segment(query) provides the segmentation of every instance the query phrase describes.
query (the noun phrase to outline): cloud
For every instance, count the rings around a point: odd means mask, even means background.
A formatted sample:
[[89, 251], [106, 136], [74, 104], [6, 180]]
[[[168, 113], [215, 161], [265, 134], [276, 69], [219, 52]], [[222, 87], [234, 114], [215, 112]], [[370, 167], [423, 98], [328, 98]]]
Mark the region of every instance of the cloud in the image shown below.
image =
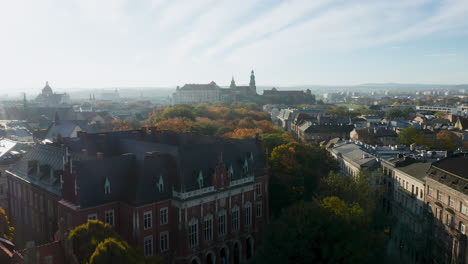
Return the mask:
[[459, 56], [459, 54], [455, 53], [435, 53], [431, 54], [426, 54], [423, 56], [428, 57], [450, 57]]
[[[305, 79], [319, 77], [311, 74], [334, 60], [335, 66], [330, 69], [344, 67], [339, 57], [365, 53], [376, 46], [380, 52], [384, 53], [412, 46], [411, 41], [437, 39], [468, 35], [468, 1], [399, 0], [387, 1], [361, 0], [357, 1], [333, 0], [168, 0], [74, 0], [70, 1], [54, 0], [16, 0], [0, 2], [0, 34], [5, 37], [0, 43], [0, 83], [26, 86], [41, 83], [45, 76], [49, 79], [56, 78], [59, 86], [67, 86], [68, 81], [77, 86], [91, 83], [95, 86], [111, 83], [116, 85], [134, 79], [149, 84], [181, 84], [179, 82], [229, 78], [232, 73], [237, 75], [253, 67], [263, 72], [273, 82], [285, 78], [276, 73], [285, 73], [291, 78]], [[441, 47], [439, 52], [420, 46], [422, 57], [456, 57], [467, 52]], [[353, 74], [336, 70], [336, 75], [347, 77]]]

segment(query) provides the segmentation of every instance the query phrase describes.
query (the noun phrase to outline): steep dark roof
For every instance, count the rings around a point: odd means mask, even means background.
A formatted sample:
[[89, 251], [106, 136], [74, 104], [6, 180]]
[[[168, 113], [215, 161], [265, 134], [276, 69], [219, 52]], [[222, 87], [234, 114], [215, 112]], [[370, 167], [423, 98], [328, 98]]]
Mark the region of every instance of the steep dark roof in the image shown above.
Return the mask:
[[434, 163], [433, 164], [427, 173], [427, 177], [431, 178], [449, 187], [468, 195], [468, 172], [467, 168], [468, 160], [468, 154], [457, 154], [457, 155], [443, 159]]
[[433, 164], [433, 167], [437, 168], [466, 179], [468, 180], [468, 155], [459, 154], [448, 158], [443, 159]]
[[[66, 155], [66, 151], [65, 147], [58, 147], [50, 145], [41, 145], [37, 145], [27, 152], [9, 171], [16, 176], [52, 193], [56, 195], [61, 195], [60, 190], [60, 183], [59, 178], [63, 171], [63, 159]], [[39, 166], [47, 166], [54, 171], [52, 178], [47, 172], [42, 170], [38, 173], [35, 171], [31, 173], [28, 172], [29, 162], [32, 161], [37, 161]], [[72, 153], [68, 153], [76, 160], [80, 160], [78, 156]]]
[[[191, 133], [178, 133], [166, 131], [154, 131], [136, 130], [132, 131], [113, 132], [98, 134], [80, 134], [78, 138], [64, 140], [63, 143], [72, 154], [73, 166], [76, 172], [77, 186], [79, 190], [80, 206], [84, 208], [114, 201], [121, 201], [136, 205], [149, 203], [172, 197], [172, 191], [186, 192], [200, 189], [198, 178], [201, 171], [203, 176], [203, 188], [212, 186], [212, 177], [221, 157], [228, 170], [232, 167], [233, 174], [231, 180], [241, 179], [253, 174], [257, 176], [263, 175], [266, 166], [264, 153], [259, 140], [255, 139], [225, 139], [198, 135]], [[50, 188], [53, 193], [61, 196], [59, 180], [46, 177], [37, 177], [33, 175], [28, 175], [28, 162], [35, 159], [41, 164], [49, 164], [55, 170], [63, 170], [63, 159], [66, 155], [65, 147], [59, 147], [51, 145], [36, 145], [10, 172], [29, 181], [43, 188]], [[111, 194], [104, 193], [106, 180], [111, 184]], [[157, 188], [161, 176], [165, 187], [162, 192]], [[104, 157], [97, 157], [96, 152], [102, 152]], [[246, 174], [246, 164], [248, 169]]]

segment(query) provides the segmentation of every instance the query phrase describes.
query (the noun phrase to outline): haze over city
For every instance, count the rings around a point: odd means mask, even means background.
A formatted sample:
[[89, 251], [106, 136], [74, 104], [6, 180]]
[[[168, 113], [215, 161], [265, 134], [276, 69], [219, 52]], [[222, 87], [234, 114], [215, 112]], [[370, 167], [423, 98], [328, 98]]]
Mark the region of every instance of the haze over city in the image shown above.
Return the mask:
[[272, 1], [260, 0], [238, 1], [178, 1], [150, 0], [140, 1], [118, 0], [95, 1], [91, 0], [67, 1], [52, 0], [38, 1], [19, 0], [0, 2], [0, 33], [3, 37], [0, 43], [0, 91], [6, 93], [37, 90], [47, 80], [61, 90], [69, 88], [132, 87], [173, 87], [187, 83], [207, 83], [213, 80], [222, 85], [228, 85], [233, 74], [241, 85], [248, 83], [249, 70], [254, 68], [263, 85], [283, 85], [328, 84], [350, 85], [369, 82], [376, 83], [398, 82], [404, 83], [453, 84], [468, 83], [468, 19], [468, 1], [438, 1], [426, 0], [404, 1]]

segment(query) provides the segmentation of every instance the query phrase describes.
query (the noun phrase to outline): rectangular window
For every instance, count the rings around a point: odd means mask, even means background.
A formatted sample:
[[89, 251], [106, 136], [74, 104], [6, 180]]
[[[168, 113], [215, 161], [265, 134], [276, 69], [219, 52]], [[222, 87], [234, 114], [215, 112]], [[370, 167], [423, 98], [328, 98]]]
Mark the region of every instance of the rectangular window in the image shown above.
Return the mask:
[[198, 221], [194, 220], [196, 221], [191, 221], [191, 223], [189, 225], [189, 246], [192, 248], [198, 245]]
[[153, 236], [148, 236], [144, 238], [144, 256], [152, 256], [153, 254]]
[[168, 209], [166, 206], [165, 208], [161, 208], [160, 211], [160, 225], [163, 225], [168, 223]]
[[161, 252], [167, 251], [169, 248], [169, 235], [168, 231], [165, 231], [160, 233], [160, 248]]
[[428, 194], [431, 198], [433, 195], [433, 188], [429, 186], [428, 187]]
[[239, 220], [239, 210], [240, 209], [236, 208], [232, 210], [232, 227], [233, 231], [238, 231], [240, 227]]
[[146, 213], [145, 211], [143, 216], [144, 222], [144, 229], [146, 230], [150, 228], [152, 228], [152, 211], [147, 211]]
[[88, 216], [88, 220], [97, 220], [97, 214], [89, 214]]
[[448, 198], [448, 202], [449, 206], [453, 208], [454, 206], [454, 201], [449, 195]]
[[262, 202], [258, 202], [256, 206], [256, 217], [262, 217], [263, 211], [263, 206]]
[[245, 217], [244, 221], [246, 225], [250, 225], [251, 223], [251, 216], [252, 218], [251, 211], [251, 205], [247, 205], [244, 210], [244, 219]]
[[259, 183], [255, 186], [255, 191], [257, 196], [263, 195], [262, 194], [262, 185], [263, 184]]
[[442, 193], [439, 191], [437, 191], [437, 200], [442, 201], [443, 197]]
[[460, 212], [465, 215], [467, 215], [467, 208], [461, 201], [460, 203]]
[[209, 216], [205, 218], [204, 223], [204, 237], [205, 241], [209, 241], [213, 239], [213, 220], [212, 216]]
[[220, 236], [222, 236], [226, 234], [226, 215], [225, 213], [218, 215], [218, 223], [219, 231], [218, 229], [219, 235]]
[[465, 234], [465, 226], [461, 221], [460, 224], [459, 229], [460, 233]]
[[110, 224], [108, 225], [114, 226], [114, 210], [109, 210], [105, 212], [105, 223]]

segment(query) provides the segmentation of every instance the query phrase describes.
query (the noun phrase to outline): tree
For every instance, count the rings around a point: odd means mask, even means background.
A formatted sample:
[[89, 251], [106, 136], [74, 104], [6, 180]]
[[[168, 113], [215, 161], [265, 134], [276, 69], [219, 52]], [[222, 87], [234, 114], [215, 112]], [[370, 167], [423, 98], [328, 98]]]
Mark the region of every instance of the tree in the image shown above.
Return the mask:
[[70, 232], [69, 237], [72, 240], [73, 244], [74, 251], [77, 256], [79, 263], [86, 263], [90, 258], [94, 251], [95, 251], [98, 244], [109, 238], [113, 238], [120, 241], [121, 239], [119, 235], [114, 231], [110, 225], [104, 223], [97, 220], [90, 220], [85, 224], [81, 225], [77, 227]]
[[288, 133], [278, 134], [280, 133], [275, 133], [273, 134], [265, 134], [262, 136], [262, 140], [265, 147], [271, 152], [275, 147], [293, 142], [294, 140], [290, 134]]
[[89, 264], [105, 264], [109, 263], [122, 264], [132, 263], [139, 264], [143, 264], [144, 262], [143, 258], [135, 252], [135, 250], [129, 246], [127, 242], [119, 240], [115, 238], [108, 238], [103, 241], [99, 243], [90, 258]]
[[375, 263], [384, 250], [382, 235], [369, 229], [367, 222], [363, 217], [363, 209], [356, 203], [349, 204], [337, 197], [326, 197], [326, 198], [309, 202], [299, 202], [284, 210], [280, 217], [266, 227], [264, 239], [264, 246], [258, 253], [253, 262], [258, 264], [269, 263]]
[[195, 115], [193, 106], [183, 104], [179, 104], [165, 109], [161, 115], [161, 116], [164, 120], [177, 118], [182, 120], [183, 123], [186, 123], [188, 121], [195, 121]]
[[409, 127], [402, 129], [398, 136], [398, 143], [406, 145], [411, 145], [409, 144], [415, 143], [416, 139], [420, 136], [421, 132], [415, 127]]
[[391, 119], [395, 119], [404, 117], [405, 115], [400, 109], [396, 108], [392, 108], [385, 113], [385, 117]]
[[14, 227], [12, 227], [9, 219], [7, 215], [6, 216], [6, 211], [2, 208], [0, 206], [0, 227], [3, 229], [0, 229], [0, 237], [12, 241], [14, 237], [14, 233], [15, 231]]
[[297, 201], [302, 200], [310, 200], [313, 194], [317, 189], [320, 179], [328, 174], [332, 170], [337, 170], [338, 166], [336, 162], [324, 148], [314, 144], [301, 144], [294, 142], [284, 145], [280, 145], [273, 150], [270, 157], [270, 162], [272, 169], [272, 175], [270, 185], [270, 208], [273, 215], [278, 215], [282, 208], [284, 208]]
[[439, 147], [443, 150], [450, 151], [454, 151], [456, 150], [458, 145], [457, 138], [455, 134], [451, 132], [446, 130], [441, 130], [443, 131], [438, 132], [436, 136], [437, 142], [438, 147]]

